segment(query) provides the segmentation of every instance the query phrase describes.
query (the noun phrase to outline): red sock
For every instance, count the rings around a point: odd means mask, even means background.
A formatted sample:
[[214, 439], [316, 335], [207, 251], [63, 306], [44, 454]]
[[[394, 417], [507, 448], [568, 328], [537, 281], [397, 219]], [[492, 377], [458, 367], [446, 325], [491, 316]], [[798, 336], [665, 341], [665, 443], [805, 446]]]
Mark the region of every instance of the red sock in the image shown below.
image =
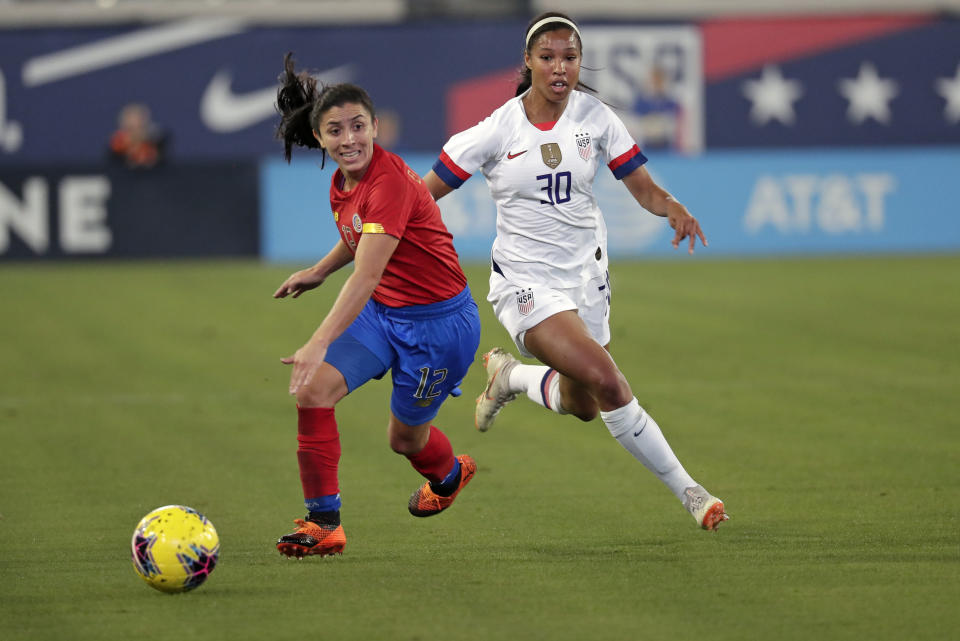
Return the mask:
[[333, 408], [303, 408], [298, 406], [298, 459], [302, 486], [305, 499], [309, 499], [338, 494], [338, 465], [341, 453], [341, 447]]
[[436, 427], [431, 425], [427, 443], [421, 451], [413, 455], [407, 456], [413, 467], [423, 476], [433, 483], [440, 483], [454, 467], [455, 461], [451, 444], [445, 434]]

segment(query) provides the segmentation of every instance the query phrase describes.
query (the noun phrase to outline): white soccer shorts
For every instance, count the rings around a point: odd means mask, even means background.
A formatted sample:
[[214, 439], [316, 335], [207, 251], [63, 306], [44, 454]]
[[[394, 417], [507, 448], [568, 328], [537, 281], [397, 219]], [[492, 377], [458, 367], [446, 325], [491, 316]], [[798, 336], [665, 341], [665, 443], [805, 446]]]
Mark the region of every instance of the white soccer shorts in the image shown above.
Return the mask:
[[491, 271], [489, 282], [490, 287], [487, 299], [493, 306], [495, 314], [500, 322], [508, 332], [522, 355], [529, 358], [534, 357], [525, 349], [524, 338], [526, 332], [551, 316], [566, 310], [575, 310], [586, 325], [591, 336], [603, 347], [610, 342], [609, 316], [610, 312], [610, 285], [608, 276], [597, 277], [578, 287], [558, 289], [539, 286], [522, 286], [511, 282], [497, 271]]

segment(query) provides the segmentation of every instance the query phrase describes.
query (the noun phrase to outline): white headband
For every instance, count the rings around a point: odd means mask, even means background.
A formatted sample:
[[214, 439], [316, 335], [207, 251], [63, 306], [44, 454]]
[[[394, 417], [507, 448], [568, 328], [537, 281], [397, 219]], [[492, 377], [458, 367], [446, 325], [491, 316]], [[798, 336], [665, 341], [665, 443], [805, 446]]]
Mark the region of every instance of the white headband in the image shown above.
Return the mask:
[[529, 48], [529, 45], [532, 34], [536, 32], [538, 29], [546, 24], [555, 22], [562, 23], [569, 26], [577, 35], [582, 41], [582, 38], [578, 28], [572, 21], [561, 17], [547, 17], [537, 22], [528, 30], [526, 38], [525, 48]]

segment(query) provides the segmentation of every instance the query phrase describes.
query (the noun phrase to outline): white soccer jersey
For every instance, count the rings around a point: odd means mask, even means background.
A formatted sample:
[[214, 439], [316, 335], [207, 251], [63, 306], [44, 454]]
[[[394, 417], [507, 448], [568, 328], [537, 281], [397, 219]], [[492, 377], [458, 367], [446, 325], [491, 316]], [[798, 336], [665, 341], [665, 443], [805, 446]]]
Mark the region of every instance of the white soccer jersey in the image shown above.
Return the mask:
[[491, 253], [494, 263], [512, 282], [564, 287], [579, 286], [606, 266], [606, 228], [592, 189], [594, 179], [602, 163], [607, 165], [619, 180], [644, 163], [646, 159], [622, 122], [609, 107], [593, 96], [574, 90], [560, 119], [546, 130], [529, 123], [519, 96], [510, 100], [477, 125], [453, 136], [446, 144], [433, 170], [449, 186], [456, 188], [478, 170], [484, 174], [497, 207], [497, 236]]

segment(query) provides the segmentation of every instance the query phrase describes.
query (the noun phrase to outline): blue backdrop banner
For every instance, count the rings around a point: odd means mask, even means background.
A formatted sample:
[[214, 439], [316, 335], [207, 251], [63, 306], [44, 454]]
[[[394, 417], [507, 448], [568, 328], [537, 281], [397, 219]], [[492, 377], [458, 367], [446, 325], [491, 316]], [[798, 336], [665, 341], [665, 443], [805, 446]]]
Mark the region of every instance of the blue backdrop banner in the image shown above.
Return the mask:
[[[348, 81], [364, 85], [376, 103], [381, 121], [381, 143], [397, 149], [436, 153], [450, 134], [475, 124], [515, 93], [525, 20], [430, 22], [375, 26], [255, 26], [226, 18], [200, 18], [148, 25], [0, 30], [0, 166], [101, 162], [123, 107], [134, 102], [148, 107], [159, 128], [167, 134], [170, 161], [249, 159], [280, 152], [273, 135], [277, 120], [274, 102], [284, 54], [293, 51], [300, 67], [328, 83]], [[704, 148], [960, 145], [960, 21], [934, 15], [896, 14], [888, 16], [717, 20], [685, 24], [584, 23], [584, 68], [582, 77], [620, 115], [645, 150], [672, 149], [695, 153]]]
[[[659, 183], [683, 202], [702, 223], [710, 247], [697, 249], [696, 256], [823, 253], [960, 251], [960, 219], [956, 203], [960, 201], [960, 182], [955, 178], [960, 161], [960, 149], [904, 148], [879, 151], [837, 150], [710, 152], [696, 158], [665, 154], [652, 158], [646, 167]], [[318, 161], [302, 160], [289, 165], [270, 159], [261, 166], [261, 254], [271, 261], [313, 262], [321, 257], [338, 239], [327, 199], [332, 167], [320, 170]], [[672, 232], [665, 220], [642, 211], [624, 187], [605, 169], [601, 169], [595, 190], [607, 223], [610, 255], [616, 258], [686, 256], [686, 252], [672, 250]], [[486, 260], [494, 236], [496, 212], [483, 176], [476, 175], [439, 204], [463, 260]], [[408, 154], [405, 159], [415, 171], [426, 174], [437, 157], [431, 154]]]

